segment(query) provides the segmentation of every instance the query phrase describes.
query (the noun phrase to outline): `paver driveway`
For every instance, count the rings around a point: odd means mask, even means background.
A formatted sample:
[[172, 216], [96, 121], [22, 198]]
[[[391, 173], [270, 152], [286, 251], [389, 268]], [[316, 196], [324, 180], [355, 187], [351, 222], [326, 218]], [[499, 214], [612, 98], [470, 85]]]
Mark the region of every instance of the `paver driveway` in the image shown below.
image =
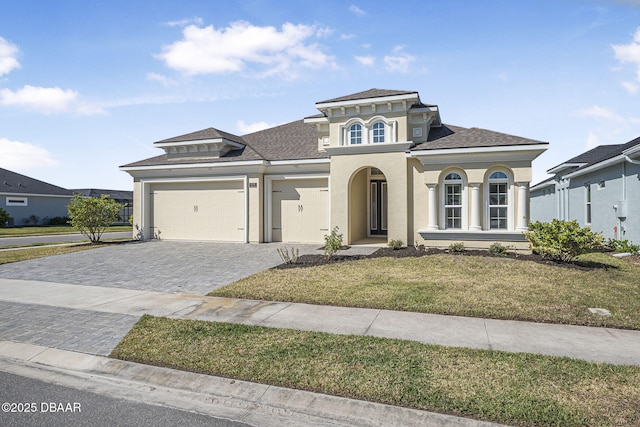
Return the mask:
[[[0, 278], [34, 280], [72, 284], [92, 285], [154, 291], [205, 294], [214, 289], [265, 269], [282, 263], [276, 249], [285, 245], [275, 243], [261, 244], [160, 241], [125, 244], [14, 263], [0, 265]], [[319, 245], [295, 245], [300, 249], [300, 253], [316, 253]]]

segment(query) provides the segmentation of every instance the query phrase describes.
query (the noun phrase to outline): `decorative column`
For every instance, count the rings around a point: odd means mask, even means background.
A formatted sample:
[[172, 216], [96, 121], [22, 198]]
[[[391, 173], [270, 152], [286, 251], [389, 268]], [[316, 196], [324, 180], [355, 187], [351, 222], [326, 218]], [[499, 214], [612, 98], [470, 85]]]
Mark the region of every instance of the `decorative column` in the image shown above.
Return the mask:
[[437, 221], [437, 197], [436, 184], [427, 184], [428, 190], [428, 219], [429, 223], [428, 226], [428, 230], [437, 230], [439, 229]]
[[481, 213], [480, 192], [480, 183], [470, 183], [471, 195], [471, 215], [470, 230], [476, 230], [478, 231], [482, 229], [480, 222]]
[[517, 183], [518, 191], [517, 214], [517, 220], [516, 231], [528, 231], [528, 213], [527, 209], [528, 199], [528, 183]]

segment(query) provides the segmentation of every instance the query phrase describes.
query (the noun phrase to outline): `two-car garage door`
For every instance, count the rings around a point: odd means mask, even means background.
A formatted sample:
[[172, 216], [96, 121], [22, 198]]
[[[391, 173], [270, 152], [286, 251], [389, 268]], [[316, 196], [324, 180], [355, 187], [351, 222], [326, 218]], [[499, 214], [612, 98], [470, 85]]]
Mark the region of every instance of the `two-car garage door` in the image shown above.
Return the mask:
[[231, 181], [220, 181], [185, 183], [160, 183], [151, 185], [151, 209], [152, 231], [156, 238], [171, 240], [202, 240], [225, 241], [245, 241], [245, 221], [244, 184], [240, 179]]

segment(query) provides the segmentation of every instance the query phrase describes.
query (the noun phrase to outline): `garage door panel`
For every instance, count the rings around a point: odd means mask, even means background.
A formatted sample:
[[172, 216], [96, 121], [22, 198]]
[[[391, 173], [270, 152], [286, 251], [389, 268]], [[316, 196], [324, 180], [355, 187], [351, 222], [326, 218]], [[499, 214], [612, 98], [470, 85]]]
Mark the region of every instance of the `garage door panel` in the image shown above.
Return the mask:
[[159, 233], [160, 239], [193, 240], [244, 241], [244, 200], [243, 183], [239, 181], [222, 181], [220, 182], [184, 183], [158, 184], [152, 188], [152, 217], [154, 233]]
[[273, 181], [272, 188], [273, 192], [272, 203], [272, 241], [311, 243], [323, 242], [324, 235], [328, 233], [328, 179], [317, 179], [279, 180]]

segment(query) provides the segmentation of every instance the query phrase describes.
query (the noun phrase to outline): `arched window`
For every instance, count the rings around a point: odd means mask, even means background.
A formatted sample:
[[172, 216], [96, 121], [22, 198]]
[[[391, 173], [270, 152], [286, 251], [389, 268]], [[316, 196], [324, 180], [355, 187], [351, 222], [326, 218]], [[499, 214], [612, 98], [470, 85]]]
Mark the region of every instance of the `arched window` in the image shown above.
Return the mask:
[[463, 199], [462, 195], [463, 191], [463, 182], [462, 178], [458, 173], [452, 172], [447, 175], [444, 180], [444, 205], [445, 229], [462, 229], [462, 203]]
[[488, 186], [489, 224], [489, 229], [508, 229], [509, 194], [509, 182], [508, 177], [504, 172], [498, 171], [492, 173], [489, 178]]
[[349, 141], [350, 145], [353, 145], [362, 144], [362, 125], [357, 123], [352, 125], [349, 128]]
[[375, 143], [384, 143], [385, 141], [385, 126], [383, 122], [376, 122], [372, 127], [372, 142]]

